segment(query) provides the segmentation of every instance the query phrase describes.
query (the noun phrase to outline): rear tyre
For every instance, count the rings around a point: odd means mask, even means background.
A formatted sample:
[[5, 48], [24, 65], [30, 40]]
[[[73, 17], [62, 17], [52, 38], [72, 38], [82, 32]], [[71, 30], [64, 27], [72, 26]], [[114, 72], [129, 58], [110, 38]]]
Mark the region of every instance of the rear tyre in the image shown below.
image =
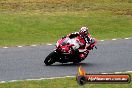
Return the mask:
[[53, 64], [54, 63], [55, 63], [57, 55], [58, 54], [54, 51], [52, 52], [48, 55], [44, 61], [45, 65], [48, 66]]

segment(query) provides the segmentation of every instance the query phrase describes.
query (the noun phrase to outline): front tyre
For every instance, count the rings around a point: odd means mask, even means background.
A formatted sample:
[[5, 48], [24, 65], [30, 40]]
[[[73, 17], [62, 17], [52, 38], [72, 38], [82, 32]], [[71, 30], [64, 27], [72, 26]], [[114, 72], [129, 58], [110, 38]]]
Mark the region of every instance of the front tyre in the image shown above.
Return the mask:
[[46, 66], [51, 65], [54, 63], [55, 63], [57, 55], [58, 54], [54, 51], [52, 52], [48, 55], [44, 61], [44, 62]]

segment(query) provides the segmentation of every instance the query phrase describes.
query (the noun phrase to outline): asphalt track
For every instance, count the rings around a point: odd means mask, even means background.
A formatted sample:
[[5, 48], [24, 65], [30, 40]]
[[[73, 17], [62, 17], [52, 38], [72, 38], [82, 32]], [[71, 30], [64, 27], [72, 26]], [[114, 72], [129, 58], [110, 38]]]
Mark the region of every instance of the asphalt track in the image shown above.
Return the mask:
[[54, 65], [50, 66], [45, 66], [45, 63], [44, 65], [43, 61], [45, 58], [55, 47], [54, 45], [47, 45], [31, 46], [19, 47], [11, 47], [6, 49], [2, 48], [0, 48], [0, 81], [20, 80], [29, 79], [34, 79], [51, 77], [70, 76], [75, 76], [77, 72], [78, 68], [79, 65], [83, 65], [82, 66], [86, 71], [88, 73], [92, 73], [113, 72], [117, 72], [128, 71], [132, 70], [132, 39], [119, 39], [117, 40], [107, 40], [102, 42], [98, 42], [97, 47], [98, 47], [97, 51], [95, 48], [94, 50], [90, 52], [89, 56], [81, 63], [76, 65], [70, 64], [72, 63], [67, 64], [55, 63]]

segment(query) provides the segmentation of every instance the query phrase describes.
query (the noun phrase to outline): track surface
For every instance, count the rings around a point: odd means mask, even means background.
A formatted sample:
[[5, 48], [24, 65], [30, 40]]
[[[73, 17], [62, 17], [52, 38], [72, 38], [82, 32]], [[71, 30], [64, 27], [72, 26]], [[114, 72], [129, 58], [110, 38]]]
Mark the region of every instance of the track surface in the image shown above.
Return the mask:
[[[20, 47], [22, 48], [14, 47], [8, 48], [6, 49], [0, 48], [0, 81], [20, 80], [27, 79], [45, 78], [50, 77], [55, 77], [71, 75], [75, 75], [77, 72], [77, 71], [79, 64], [78, 65], [66, 64], [55, 63], [53, 66], [45, 66], [43, 62], [44, 58], [56, 47], [52, 45], [50, 46], [44, 45], [46, 46], [38, 46], [34, 47], [32, 46]], [[125, 40], [123, 39], [118, 39], [120, 40], [112, 41], [108, 40], [103, 42], [98, 42], [97, 47], [98, 47], [97, 51], [96, 49], [90, 52], [88, 58], [81, 63], [82, 67], [87, 71], [85, 72], [91, 73], [108, 72], [127, 71], [132, 70], [132, 39]]]

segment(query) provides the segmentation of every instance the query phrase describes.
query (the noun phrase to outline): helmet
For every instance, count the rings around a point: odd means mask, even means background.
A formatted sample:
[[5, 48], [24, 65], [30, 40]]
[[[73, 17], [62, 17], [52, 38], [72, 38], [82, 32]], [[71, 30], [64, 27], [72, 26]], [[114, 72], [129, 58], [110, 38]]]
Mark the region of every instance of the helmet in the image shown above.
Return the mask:
[[86, 27], [81, 27], [81, 30], [80, 28], [79, 34], [83, 37], [87, 36], [88, 32], [88, 28]]

